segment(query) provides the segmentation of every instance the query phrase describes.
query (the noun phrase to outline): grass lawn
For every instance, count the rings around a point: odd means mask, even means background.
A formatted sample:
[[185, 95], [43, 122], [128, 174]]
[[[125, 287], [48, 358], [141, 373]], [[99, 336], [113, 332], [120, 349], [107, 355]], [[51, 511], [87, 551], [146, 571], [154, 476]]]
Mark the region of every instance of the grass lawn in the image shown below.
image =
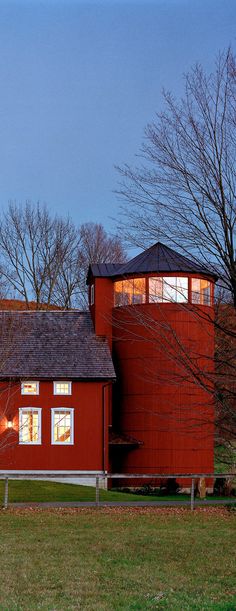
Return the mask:
[[183, 509], [164, 510], [152, 509], [106, 509], [18, 510], [0, 511], [0, 568], [1, 574], [0, 609], [15, 611], [40, 609], [45, 610], [128, 610], [165, 609], [177, 611], [198, 610], [232, 611], [236, 609], [236, 514], [225, 509], [199, 509], [193, 514]]
[[[9, 503], [20, 502], [37, 502], [70, 501], [95, 501], [95, 487], [58, 483], [49, 481], [9, 480]], [[139, 501], [169, 500], [186, 500], [190, 501], [190, 495], [184, 494], [155, 496], [139, 495], [125, 492], [100, 490], [99, 496], [101, 501]], [[4, 492], [4, 481], [0, 479], [0, 505], [3, 504]], [[223, 498], [221, 497], [213, 497], [216, 498]]]
[[[9, 502], [24, 502], [77, 501], [95, 501], [95, 487], [58, 483], [49, 481], [9, 480]], [[99, 490], [100, 500], [117, 501], [160, 500], [165, 499], [169, 500], [177, 498], [173, 495], [163, 496], [149, 496], [133, 494], [123, 492]], [[0, 499], [3, 499], [4, 493], [4, 482], [0, 479]], [[181, 495], [177, 496], [178, 500], [185, 499], [189, 500], [189, 495]]]

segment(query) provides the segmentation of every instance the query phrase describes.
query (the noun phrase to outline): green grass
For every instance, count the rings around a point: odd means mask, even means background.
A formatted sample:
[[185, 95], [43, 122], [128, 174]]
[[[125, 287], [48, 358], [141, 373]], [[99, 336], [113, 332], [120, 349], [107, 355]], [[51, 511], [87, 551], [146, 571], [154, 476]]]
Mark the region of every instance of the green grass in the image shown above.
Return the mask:
[[[58, 483], [49, 481], [9, 480], [9, 502], [42, 502], [65, 501], [95, 501], [95, 487]], [[154, 496], [140, 495], [124, 492], [99, 490], [100, 500], [107, 501], [122, 501], [155, 500], [169, 500], [176, 499], [175, 495], [161, 496]], [[4, 482], [0, 480], [0, 499], [3, 499], [4, 493]], [[189, 495], [183, 494], [177, 496], [178, 500], [189, 500]]]
[[191, 513], [186, 510], [144, 510], [83, 509], [78, 510], [24, 510], [12, 510], [8, 512], [0, 511], [0, 569], [1, 573], [0, 610], [22, 611], [38, 609], [60, 611], [78, 609], [92, 611], [165, 609], [176, 611], [232, 611], [236, 609], [236, 516], [224, 510], [217, 513], [213, 510]]
[[[62, 502], [66, 501], [70, 502], [77, 501], [85, 502], [90, 501], [95, 501], [95, 487], [58, 483], [49, 481], [9, 480], [9, 503], [26, 502]], [[169, 501], [173, 500], [184, 501], [190, 501], [190, 495], [185, 494], [149, 496], [111, 490], [110, 491], [100, 490], [99, 497], [101, 501], [115, 501], [119, 502], [128, 501], [132, 503], [134, 501]], [[4, 492], [4, 481], [0, 479], [0, 505], [3, 504]], [[215, 499], [224, 497], [214, 496]], [[211, 495], [206, 498], [212, 499]]]

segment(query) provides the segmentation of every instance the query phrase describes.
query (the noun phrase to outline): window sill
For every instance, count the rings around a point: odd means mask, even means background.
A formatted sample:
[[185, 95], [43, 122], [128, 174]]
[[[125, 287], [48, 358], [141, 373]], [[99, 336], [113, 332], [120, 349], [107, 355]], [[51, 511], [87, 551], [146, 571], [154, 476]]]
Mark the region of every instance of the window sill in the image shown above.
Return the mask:
[[19, 445], [27, 446], [29, 445], [31, 446], [42, 445], [42, 444], [41, 440], [40, 442], [25, 442], [19, 441]]
[[51, 442], [51, 445], [54, 446], [62, 446], [66, 447], [69, 446], [73, 446], [74, 444], [74, 442], [66, 442], [68, 443], [62, 442]]

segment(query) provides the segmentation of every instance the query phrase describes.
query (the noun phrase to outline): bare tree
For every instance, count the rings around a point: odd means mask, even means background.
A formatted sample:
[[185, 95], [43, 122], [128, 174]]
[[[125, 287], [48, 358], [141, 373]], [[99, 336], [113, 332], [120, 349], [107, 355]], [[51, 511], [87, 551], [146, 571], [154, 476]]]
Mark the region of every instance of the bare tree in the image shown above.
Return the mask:
[[51, 217], [46, 207], [42, 207], [38, 204], [34, 207], [29, 201], [22, 207], [10, 202], [7, 212], [3, 215], [0, 225], [0, 251], [2, 275], [13, 290], [25, 300], [27, 308], [31, 299], [35, 300], [37, 308], [40, 308], [42, 303], [49, 305], [55, 302], [55, 288], [62, 264], [66, 262], [77, 242], [76, 230], [70, 220], [65, 220], [55, 217]]
[[[217, 338], [217, 346], [214, 365], [215, 369], [213, 386], [203, 379], [202, 372], [196, 372], [188, 353], [183, 356], [183, 348], [176, 346], [175, 359], [182, 361], [195, 383], [204, 382], [205, 387], [215, 396], [217, 408], [218, 433], [221, 438], [228, 439], [236, 436], [236, 419], [235, 415], [236, 395], [235, 381], [236, 367], [236, 322], [235, 318], [236, 298], [236, 195], [235, 191], [236, 171], [236, 58], [230, 49], [217, 57], [214, 71], [208, 76], [200, 65], [196, 65], [184, 78], [185, 90], [183, 97], [178, 103], [170, 92], [164, 92], [164, 110], [156, 114], [156, 121], [148, 125], [145, 131], [145, 138], [140, 151], [140, 164], [133, 168], [127, 165], [118, 168], [121, 178], [119, 194], [122, 200], [122, 232], [131, 243], [142, 247], [158, 240], [163, 241], [184, 254], [206, 266], [218, 275], [218, 304], [214, 326]], [[230, 303], [232, 308], [229, 316]]]
[[62, 262], [55, 289], [56, 295], [56, 303], [66, 308], [77, 307], [84, 309], [88, 309], [88, 298], [86, 280], [89, 264], [95, 263], [114, 262], [122, 262], [126, 260], [126, 253], [119, 237], [109, 235], [105, 230], [102, 224], [90, 223], [83, 224], [78, 228], [77, 235], [77, 239], [74, 243], [67, 256]]
[[126, 254], [120, 238], [117, 235], [111, 236], [106, 232], [102, 224], [92, 223], [86, 223], [81, 225], [80, 230], [81, 243], [80, 245], [81, 259], [83, 259], [85, 264], [89, 261], [89, 263], [108, 262], [122, 262], [126, 260]]
[[140, 246], [157, 240], [163, 240], [184, 253], [201, 261], [217, 273], [232, 296], [236, 307], [236, 278], [235, 235], [236, 209], [235, 205], [236, 155], [236, 65], [233, 51], [229, 50], [218, 57], [214, 73], [207, 75], [201, 66], [197, 65], [185, 77], [185, 94], [179, 104], [170, 93], [164, 92], [164, 110], [157, 114], [157, 121], [148, 125], [145, 132], [145, 139], [140, 152], [141, 163], [139, 167], [133, 168], [126, 165], [118, 170], [123, 178], [119, 192], [126, 205], [121, 211], [128, 221], [125, 225], [127, 237], [134, 243]]
[[16, 296], [21, 296], [28, 307], [31, 300], [35, 301], [37, 309], [47, 306], [56, 305], [63, 308], [80, 307], [87, 308], [86, 274], [90, 262], [118, 261], [125, 260], [125, 254], [121, 241], [118, 237], [109, 236], [101, 224], [88, 223], [77, 228], [70, 219], [64, 219], [50, 214], [46, 206], [35, 205], [27, 201], [24, 205], [10, 204], [0, 220], [0, 261], [1, 281], [0, 288], [7, 289]]
[[78, 254], [78, 268], [80, 271], [80, 302], [82, 307], [87, 307], [87, 297], [86, 280], [89, 264], [96, 263], [103, 263], [107, 262], [112, 263], [126, 262], [126, 252], [122, 243], [122, 240], [116, 235], [113, 236], [108, 234], [105, 230], [102, 224], [92, 223], [88, 223], [82, 224], [79, 231], [80, 240]]
[[6, 299], [9, 297], [10, 297], [11, 292], [10, 291], [9, 283], [5, 276], [5, 270], [0, 265], [0, 300]]

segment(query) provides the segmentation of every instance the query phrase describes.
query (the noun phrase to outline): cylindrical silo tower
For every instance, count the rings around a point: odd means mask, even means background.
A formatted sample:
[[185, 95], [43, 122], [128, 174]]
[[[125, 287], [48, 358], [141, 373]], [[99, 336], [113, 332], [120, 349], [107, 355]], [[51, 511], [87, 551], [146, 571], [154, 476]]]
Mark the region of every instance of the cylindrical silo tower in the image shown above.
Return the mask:
[[[92, 266], [90, 285], [95, 284], [95, 299], [94, 288], [90, 289], [95, 303], [93, 317], [100, 320], [99, 333], [109, 335], [117, 379], [114, 391], [111, 427], [113, 431], [119, 432], [121, 443], [111, 444], [111, 467], [115, 472], [132, 473], [208, 473], [213, 471], [214, 425], [213, 391], [214, 387], [214, 285], [216, 276], [200, 265], [188, 259], [162, 244], [158, 243], [124, 265], [102, 266]], [[100, 305], [100, 311], [96, 313], [96, 296]]]

